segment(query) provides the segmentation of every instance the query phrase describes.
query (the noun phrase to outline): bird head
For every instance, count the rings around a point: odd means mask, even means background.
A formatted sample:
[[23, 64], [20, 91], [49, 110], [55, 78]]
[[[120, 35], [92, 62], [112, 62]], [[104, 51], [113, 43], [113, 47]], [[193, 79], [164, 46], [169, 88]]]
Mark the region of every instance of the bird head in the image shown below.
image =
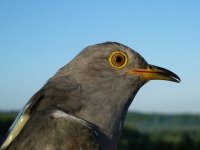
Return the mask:
[[73, 73], [74, 79], [75, 77], [79, 83], [89, 85], [95, 88], [95, 86], [99, 87], [109, 85], [109, 86], [117, 84], [119, 85], [114, 87], [116, 89], [121, 87], [119, 83], [127, 85], [140, 83], [142, 85], [150, 80], [166, 80], [176, 82], [180, 82], [180, 78], [174, 73], [166, 69], [156, 66], [148, 64], [145, 60], [140, 54], [128, 47], [119, 43], [113, 42], [107, 42], [99, 44], [90, 46], [86, 48], [76, 57], [67, 65], [61, 69], [62, 75], [66, 73]]

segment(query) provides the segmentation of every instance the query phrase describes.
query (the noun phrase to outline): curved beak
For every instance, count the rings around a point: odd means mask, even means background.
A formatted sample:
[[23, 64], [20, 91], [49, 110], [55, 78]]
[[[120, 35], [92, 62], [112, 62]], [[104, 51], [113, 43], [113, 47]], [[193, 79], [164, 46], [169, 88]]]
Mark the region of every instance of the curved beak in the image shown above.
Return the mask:
[[133, 69], [129, 70], [130, 75], [131, 74], [135, 74], [141, 76], [141, 78], [142, 78], [146, 80], [166, 80], [175, 82], [180, 83], [181, 81], [181, 79], [174, 73], [164, 68], [158, 67], [159, 66], [148, 65], [147, 69]]

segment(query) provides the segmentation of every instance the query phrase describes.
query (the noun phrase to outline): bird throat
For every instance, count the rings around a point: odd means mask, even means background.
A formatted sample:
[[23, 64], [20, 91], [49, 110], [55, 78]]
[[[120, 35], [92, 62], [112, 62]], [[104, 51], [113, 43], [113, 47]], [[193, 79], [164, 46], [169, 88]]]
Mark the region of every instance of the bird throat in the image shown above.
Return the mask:
[[[76, 116], [82, 118], [96, 127], [96, 132], [105, 138], [99, 139], [101, 142], [103, 146], [103, 149], [117, 149], [117, 147], [119, 139], [124, 122], [128, 109], [140, 86], [138, 86], [138, 88], [134, 90], [130, 89], [123, 89], [126, 90], [124, 95], [128, 95], [125, 97], [123, 97], [119, 95], [117, 90], [116, 89], [116, 94], [111, 95], [103, 94], [102, 95], [101, 90], [94, 90], [100, 92], [96, 93], [89, 93], [87, 94], [91, 96], [90, 97], [83, 109], [82, 108], [80, 112], [77, 112]], [[93, 100], [98, 97], [98, 100]], [[110, 93], [108, 89], [107, 88], [107, 92]], [[131, 91], [135, 91], [134, 93]], [[106, 146], [105, 148], [104, 146], [105, 144]], [[105, 90], [102, 91], [105, 92]]]

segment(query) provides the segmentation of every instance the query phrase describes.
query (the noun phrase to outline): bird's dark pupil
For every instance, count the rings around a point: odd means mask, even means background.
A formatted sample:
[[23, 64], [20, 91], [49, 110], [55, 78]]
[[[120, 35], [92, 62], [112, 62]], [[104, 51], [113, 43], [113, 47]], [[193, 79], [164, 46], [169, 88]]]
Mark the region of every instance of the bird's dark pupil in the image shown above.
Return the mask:
[[122, 57], [121, 56], [117, 56], [115, 60], [116, 60], [116, 62], [120, 63], [122, 61]]

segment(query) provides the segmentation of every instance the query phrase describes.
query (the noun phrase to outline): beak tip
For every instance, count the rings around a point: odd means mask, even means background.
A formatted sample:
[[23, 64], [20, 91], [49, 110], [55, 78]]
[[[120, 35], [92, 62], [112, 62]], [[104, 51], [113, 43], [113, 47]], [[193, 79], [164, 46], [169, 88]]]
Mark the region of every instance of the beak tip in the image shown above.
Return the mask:
[[174, 82], [179, 83], [182, 81], [180, 80], [175, 79], [174, 81], [173, 79]]
[[177, 83], [180, 83], [181, 81], [180, 77], [179, 79], [178, 77], [176, 80]]
[[172, 74], [174, 75], [171, 76], [172, 80], [173, 81], [177, 83], [180, 83], [181, 81], [180, 77], [173, 73]]

